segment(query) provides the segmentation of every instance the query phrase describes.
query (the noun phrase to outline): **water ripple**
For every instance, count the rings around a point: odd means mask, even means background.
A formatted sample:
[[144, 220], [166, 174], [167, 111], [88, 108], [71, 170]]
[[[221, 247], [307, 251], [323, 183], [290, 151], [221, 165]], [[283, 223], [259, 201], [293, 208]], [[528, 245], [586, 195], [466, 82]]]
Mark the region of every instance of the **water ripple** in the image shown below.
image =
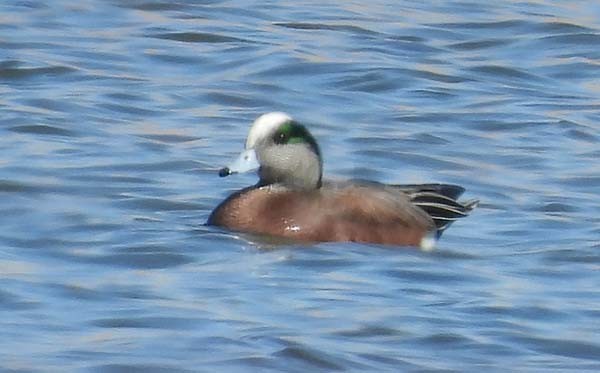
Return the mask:
[[528, 348], [537, 351], [562, 356], [579, 359], [587, 359], [589, 360], [600, 361], [600, 345], [570, 340], [560, 340], [549, 338], [545, 338], [525, 336], [513, 337], [514, 340]]
[[24, 125], [20, 126], [15, 126], [8, 129], [14, 132], [28, 134], [48, 135], [61, 136], [71, 137], [77, 135], [72, 131], [66, 129], [48, 125]]
[[39, 77], [58, 77], [76, 72], [78, 70], [71, 67], [56, 65], [58, 66], [32, 67], [20, 67], [12, 64], [0, 66], [0, 80], [21, 80]]
[[[169, 365], [165, 364], [161, 365], [153, 364], [104, 364], [89, 368], [88, 370], [92, 372], [105, 373], [177, 373], [187, 373], [194, 372], [195, 370], [182, 369], [174, 365]], [[158, 9], [168, 8], [166, 5], [165, 7], [159, 6], [148, 6], [145, 8]]]
[[365, 29], [361, 27], [350, 25], [331, 24], [311, 23], [300, 23], [292, 22], [290, 23], [274, 23], [274, 25], [292, 29], [305, 30], [319, 30], [336, 31], [349, 32], [358, 34], [363, 35], [368, 35], [370, 34], [375, 35], [379, 34], [371, 30]]
[[227, 36], [216, 34], [207, 33], [189, 32], [173, 32], [169, 33], [162, 33], [150, 34], [147, 36], [155, 38], [191, 43], [232, 43], [249, 42], [246, 40], [234, 37]]
[[[71, 260], [83, 261], [87, 263], [100, 264], [114, 266], [131, 268], [148, 269], [167, 268], [174, 267], [190, 263], [195, 260], [187, 255], [172, 252], [168, 250], [144, 247], [142, 248], [135, 248], [134, 252], [119, 253], [95, 256], [89, 255], [77, 255], [70, 258]], [[68, 260], [69, 258], [64, 258]]]

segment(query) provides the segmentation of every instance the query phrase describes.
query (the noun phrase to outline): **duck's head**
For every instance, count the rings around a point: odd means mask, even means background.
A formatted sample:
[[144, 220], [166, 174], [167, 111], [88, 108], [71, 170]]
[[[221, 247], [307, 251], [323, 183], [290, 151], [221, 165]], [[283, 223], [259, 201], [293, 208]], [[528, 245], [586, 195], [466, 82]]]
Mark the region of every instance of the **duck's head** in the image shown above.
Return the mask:
[[260, 178], [259, 185], [280, 184], [294, 188], [307, 189], [315, 189], [321, 187], [322, 169], [322, 160], [318, 145], [314, 138], [305, 127], [292, 119], [289, 115], [279, 112], [272, 112], [261, 116], [254, 121], [246, 140], [245, 149], [233, 163], [219, 171], [219, 175], [223, 177], [236, 173], [251, 171], [258, 168], [258, 173]]

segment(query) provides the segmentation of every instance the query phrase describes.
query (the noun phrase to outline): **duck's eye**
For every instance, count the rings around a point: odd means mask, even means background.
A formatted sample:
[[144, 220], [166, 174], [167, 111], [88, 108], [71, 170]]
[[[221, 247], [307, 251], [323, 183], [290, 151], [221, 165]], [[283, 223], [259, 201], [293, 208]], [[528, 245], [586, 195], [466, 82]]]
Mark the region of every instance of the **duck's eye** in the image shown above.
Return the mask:
[[289, 139], [289, 135], [285, 132], [277, 132], [274, 136], [274, 140], [275, 144], [285, 144], [287, 143]]

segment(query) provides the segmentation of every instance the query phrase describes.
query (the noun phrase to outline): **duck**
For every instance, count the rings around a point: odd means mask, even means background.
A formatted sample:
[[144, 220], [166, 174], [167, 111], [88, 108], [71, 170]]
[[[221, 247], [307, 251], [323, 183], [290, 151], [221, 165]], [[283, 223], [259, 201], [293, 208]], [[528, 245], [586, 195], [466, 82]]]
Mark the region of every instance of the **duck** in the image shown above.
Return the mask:
[[331, 181], [323, 179], [323, 162], [321, 150], [315, 138], [304, 125], [282, 112], [271, 112], [259, 116], [250, 127], [243, 152], [230, 164], [218, 170], [221, 177], [257, 170], [259, 181], [255, 184], [235, 192], [220, 203], [209, 216], [207, 225], [220, 227], [232, 231], [289, 239], [299, 242], [354, 242], [431, 249], [447, 228], [456, 220], [467, 216], [478, 204], [479, 200], [457, 201], [465, 190], [462, 186], [447, 184], [386, 184], [368, 180]]

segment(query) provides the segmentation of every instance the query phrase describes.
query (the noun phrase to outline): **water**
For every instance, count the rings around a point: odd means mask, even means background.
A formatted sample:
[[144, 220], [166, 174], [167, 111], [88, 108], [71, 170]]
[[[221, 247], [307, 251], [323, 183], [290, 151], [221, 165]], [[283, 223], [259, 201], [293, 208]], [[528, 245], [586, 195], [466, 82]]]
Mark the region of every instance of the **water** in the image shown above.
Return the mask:
[[[4, 1], [0, 7], [0, 312], [0, 370], [13, 372], [363, 371], [547, 371], [600, 370], [600, 209], [597, 196], [600, 189], [600, 6], [591, 2], [510, 1], [502, 2], [374, 2], [111, 1]], [[240, 150], [251, 121], [261, 113], [276, 110], [286, 111], [310, 126], [322, 146], [326, 175], [344, 178], [358, 177], [393, 183], [453, 182], [467, 187], [466, 197], [483, 200], [473, 215], [451, 226], [434, 252], [344, 243], [278, 246], [203, 225], [212, 208], [230, 192], [255, 182], [253, 174], [219, 179], [216, 171]]]

